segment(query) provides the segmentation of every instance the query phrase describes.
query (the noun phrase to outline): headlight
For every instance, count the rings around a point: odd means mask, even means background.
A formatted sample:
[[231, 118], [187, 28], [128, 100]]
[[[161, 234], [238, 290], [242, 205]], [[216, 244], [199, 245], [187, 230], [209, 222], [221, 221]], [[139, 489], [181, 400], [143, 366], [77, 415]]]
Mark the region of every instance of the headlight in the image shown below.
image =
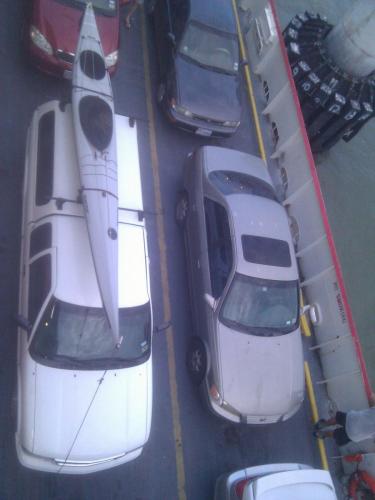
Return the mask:
[[108, 68], [115, 65], [117, 63], [118, 59], [118, 50], [116, 50], [106, 56], [105, 59], [105, 63], [107, 68]]
[[51, 55], [53, 54], [53, 50], [51, 45], [45, 37], [35, 26], [31, 26], [30, 31], [30, 37], [33, 43], [39, 48], [48, 54]]
[[194, 114], [187, 109], [182, 106], [176, 105], [177, 104], [172, 104], [172, 107], [177, 113], [182, 114], [187, 117], [191, 118], [193, 115]]
[[240, 122], [236, 121], [226, 121], [222, 124], [225, 126], [230, 127], [238, 127]]

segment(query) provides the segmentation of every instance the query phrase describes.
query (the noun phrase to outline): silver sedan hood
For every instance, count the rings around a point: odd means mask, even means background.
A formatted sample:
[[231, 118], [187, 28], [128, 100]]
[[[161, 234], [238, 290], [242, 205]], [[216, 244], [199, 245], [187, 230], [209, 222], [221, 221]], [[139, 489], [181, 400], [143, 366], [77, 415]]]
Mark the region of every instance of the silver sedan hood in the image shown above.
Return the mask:
[[247, 334], [233, 330], [219, 322], [218, 332], [219, 367], [221, 376], [221, 394], [225, 401], [243, 416], [282, 416], [292, 411], [303, 399], [304, 383], [303, 356], [301, 336], [299, 329], [287, 334], [275, 337], [264, 337]]

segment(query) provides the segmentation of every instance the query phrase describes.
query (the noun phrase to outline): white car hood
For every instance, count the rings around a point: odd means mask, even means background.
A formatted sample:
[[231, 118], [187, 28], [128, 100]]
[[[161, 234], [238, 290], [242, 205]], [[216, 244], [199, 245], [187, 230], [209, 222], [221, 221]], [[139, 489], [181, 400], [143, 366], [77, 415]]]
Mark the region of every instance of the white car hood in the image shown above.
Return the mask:
[[30, 452], [43, 457], [65, 459], [73, 443], [92, 400], [92, 404], [69, 456], [70, 461], [93, 461], [127, 453], [144, 445], [148, 438], [150, 429], [152, 397], [151, 357], [147, 362], [135, 367], [107, 371], [98, 390], [98, 385], [104, 374], [104, 370], [94, 371], [65, 370], [34, 364], [33, 374], [29, 371], [29, 376], [35, 379], [35, 391], [22, 394], [24, 408], [31, 410], [24, 413], [28, 418], [22, 422], [22, 443]]
[[261, 416], [284, 415], [291, 411], [303, 398], [304, 384], [303, 357], [301, 335], [299, 329], [287, 334], [275, 337], [261, 337], [239, 332], [228, 328], [219, 322], [218, 331], [219, 365], [221, 377], [221, 392], [224, 400], [243, 415], [254, 416]]

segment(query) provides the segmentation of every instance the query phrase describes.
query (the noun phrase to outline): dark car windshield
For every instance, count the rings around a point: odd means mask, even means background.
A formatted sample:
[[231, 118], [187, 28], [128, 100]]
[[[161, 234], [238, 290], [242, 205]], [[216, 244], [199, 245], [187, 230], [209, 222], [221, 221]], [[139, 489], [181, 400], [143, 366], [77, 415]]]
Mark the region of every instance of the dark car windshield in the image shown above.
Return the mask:
[[68, 5], [73, 5], [80, 7], [84, 7], [90, 1], [92, 4], [96, 12], [97, 13], [114, 16], [117, 12], [117, 8], [118, 0], [61, 0], [57, 0], [61, 3]]
[[135, 307], [119, 309], [119, 316], [120, 334], [123, 338], [121, 345], [117, 348], [106, 317], [103, 308], [92, 308], [79, 306], [53, 299], [47, 308], [34, 334], [30, 348], [30, 353], [39, 362], [66, 368], [73, 367], [86, 369], [121, 367], [138, 364], [142, 362], [149, 356], [151, 347], [151, 312], [149, 303]]
[[233, 280], [228, 293], [221, 308], [220, 317], [221, 321], [229, 327], [256, 335], [263, 336], [279, 335], [290, 332], [296, 329], [299, 321], [299, 292], [298, 281], [283, 281], [265, 280], [236, 274]]
[[237, 36], [218, 31], [195, 22], [190, 22], [187, 26], [179, 46], [179, 53], [187, 57], [197, 63], [210, 68], [229, 73], [238, 73], [238, 66], [239, 54]]

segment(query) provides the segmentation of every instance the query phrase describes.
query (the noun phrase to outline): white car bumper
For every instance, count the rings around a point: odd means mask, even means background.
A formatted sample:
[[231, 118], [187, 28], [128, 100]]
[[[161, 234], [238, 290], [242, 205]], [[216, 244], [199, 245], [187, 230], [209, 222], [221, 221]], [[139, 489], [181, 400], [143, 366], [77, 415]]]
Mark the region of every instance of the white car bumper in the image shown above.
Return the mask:
[[27, 468], [45, 472], [71, 474], [87, 474], [101, 471], [124, 464], [137, 458], [142, 453], [143, 447], [141, 447], [119, 456], [110, 457], [95, 461], [77, 462], [71, 461], [64, 463], [63, 459], [55, 459], [38, 456], [30, 453], [22, 447], [16, 434], [15, 440], [17, 455], [20, 463]]

